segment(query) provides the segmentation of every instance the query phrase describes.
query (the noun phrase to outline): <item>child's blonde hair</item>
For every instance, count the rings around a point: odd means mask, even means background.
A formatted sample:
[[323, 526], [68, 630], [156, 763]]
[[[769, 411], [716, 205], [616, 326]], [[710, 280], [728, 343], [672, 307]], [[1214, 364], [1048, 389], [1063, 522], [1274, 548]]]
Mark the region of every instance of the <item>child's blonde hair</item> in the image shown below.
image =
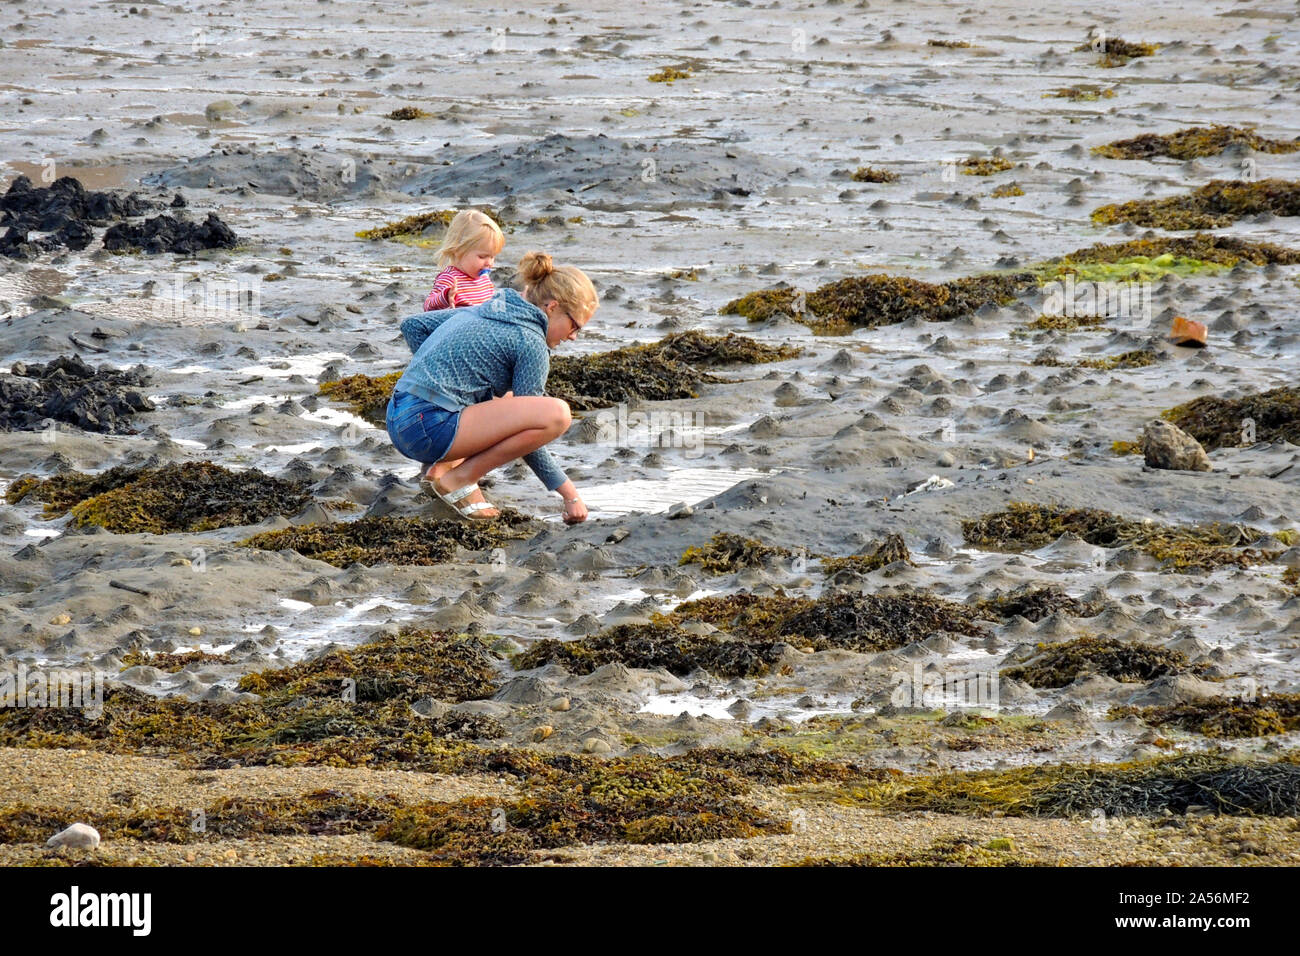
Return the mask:
[[475, 247], [485, 236], [490, 236], [495, 247], [494, 253], [499, 253], [504, 245], [505, 239], [500, 227], [488, 215], [477, 209], [460, 210], [453, 218], [437, 252], [439, 268], [446, 268], [461, 256]]
[[537, 251], [530, 251], [520, 259], [518, 270], [525, 283], [523, 294], [526, 300], [539, 306], [551, 300], [559, 302], [562, 307], [576, 318], [587, 319], [595, 312], [599, 304], [597, 293], [590, 279], [579, 269], [573, 266], [555, 266], [550, 255]]

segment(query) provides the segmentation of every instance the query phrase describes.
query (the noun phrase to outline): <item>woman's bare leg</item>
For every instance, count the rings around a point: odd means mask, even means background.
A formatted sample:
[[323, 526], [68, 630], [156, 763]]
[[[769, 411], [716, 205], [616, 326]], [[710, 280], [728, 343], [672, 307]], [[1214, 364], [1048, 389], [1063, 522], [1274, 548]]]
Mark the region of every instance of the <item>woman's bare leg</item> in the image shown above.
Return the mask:
[[[438, 472], [430, 469], [429, 477], [443, 493], [476, 482], [490, 471], [541, 447], [565, 432], [571, 423], [571, 415], [567, 404], [561, 400], [542, 396], [519, 396], [497, 399], [468, 407], [462, 411], [456, 438], [443, 461], [434, 467], [445, 464], [450, 466]], [[479, 491], [462, 500], [469, 503], [485, 500]], [[495, 516], [496, 509], [485, 509], [476, 513], [485, 517]]]

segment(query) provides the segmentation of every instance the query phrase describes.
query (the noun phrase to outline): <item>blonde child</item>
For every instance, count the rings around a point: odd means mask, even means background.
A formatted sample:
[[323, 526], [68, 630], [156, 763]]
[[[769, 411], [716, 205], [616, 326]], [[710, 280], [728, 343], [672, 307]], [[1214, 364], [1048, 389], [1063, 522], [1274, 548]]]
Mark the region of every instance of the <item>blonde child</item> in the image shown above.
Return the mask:
[[441, 271], [424, 303], [424, 311], [430, 311], [477, 305], [491, 299], [495, 292], [490, 276], [490, 271], [504, 244], [504, 236], [496, 223], [481, 211], [470, 209], [458, 212], [452, 220], [437, 254]]

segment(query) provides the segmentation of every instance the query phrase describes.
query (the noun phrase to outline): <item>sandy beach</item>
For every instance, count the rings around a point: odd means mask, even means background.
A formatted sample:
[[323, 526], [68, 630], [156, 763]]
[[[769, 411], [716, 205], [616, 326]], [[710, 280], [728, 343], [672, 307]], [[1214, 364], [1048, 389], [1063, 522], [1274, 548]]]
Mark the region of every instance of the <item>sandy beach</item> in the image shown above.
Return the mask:
[[[1300, 334], [1293, 304], [1300, 289], [1300, 44], [1294, 3], [1076, 4], [999, 1], [976, 9], [938, 2], [712, 3], [643, 9], [601, 0], [481, 11], [449, 30], [443, 4], [152, 2], [18, 7], [0, 48], [0, 493], [0, 864], [153, 865], [1294, 865], [1300, 861]], [[591, 275], [602, 305], [580, 337], [554, 350], [550, 391], [573, 406], [573, 427], [549, 447], [592, 509], [587, 523], [563, 525], [558, 501], [517, 461], [482, 484], [511, 519], [467, 528], [428, 498], [382, 426], [383, 401], [411, 356], [398, 328], [429, 293], [448, 210], [487, 209], [506, 234], [493, 282], [511, 286], [520, 255], [539, 248]], [[97, 849], [50, 849], [45, 839], [78, 821], [99, 830]], [[14, 693], [73, 680], [91, 695], [73, 707]], [[1204, 324], [1205, 348], [1170, 339], [1176, 317]]]

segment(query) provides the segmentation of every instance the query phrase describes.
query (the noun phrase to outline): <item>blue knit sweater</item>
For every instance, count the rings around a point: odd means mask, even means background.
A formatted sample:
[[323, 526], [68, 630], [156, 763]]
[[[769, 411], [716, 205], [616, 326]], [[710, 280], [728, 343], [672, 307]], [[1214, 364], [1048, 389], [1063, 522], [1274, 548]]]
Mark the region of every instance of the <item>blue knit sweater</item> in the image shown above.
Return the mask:
[[[425, 312], [404, 318], [400, 330], [415, 356], [394, 388], [454, 412], [512, 391], [517, 396], [543, 396], [549, 371], [549, 352], [546, 340], [548, 321], [544, 312], [510, 288], [499, 290], [490, 300], [475, 306]], [[550, 491], [564, 483], [567, 477], [544, 446], [523, 457], [525, 462]]]

